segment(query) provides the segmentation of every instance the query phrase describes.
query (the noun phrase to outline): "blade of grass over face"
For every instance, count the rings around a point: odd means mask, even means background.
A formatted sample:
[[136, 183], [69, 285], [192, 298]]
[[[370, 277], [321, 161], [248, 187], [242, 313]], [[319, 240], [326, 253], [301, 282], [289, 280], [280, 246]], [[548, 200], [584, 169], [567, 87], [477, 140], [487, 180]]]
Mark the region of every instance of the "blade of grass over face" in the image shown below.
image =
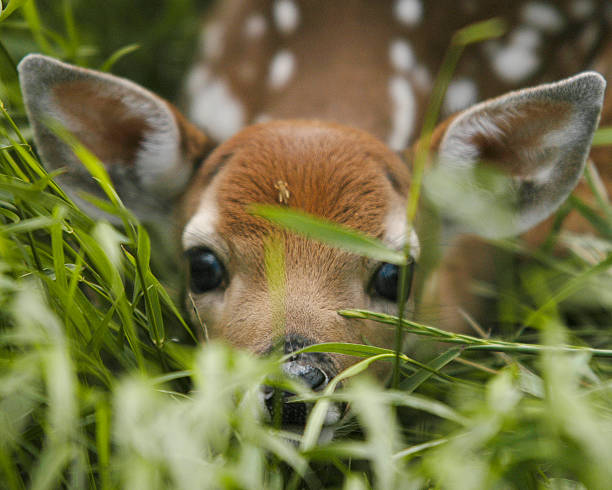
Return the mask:
[[322, 242], [378, 261], [401, 265], [406, 263], [406, 259], [403, 254], [387, 247], [381, 241], [366, 235], [358, 231], [301, 211], [296, 209], [289, 209], [281, 206], [265, 205], [250, 205], [248, 211], [252, 214], [266, 219], [284, 228]]
[[[322, 343], [309, 346], [294, 352], [283, 357], [282, 360], [286, 360], [301, 353], [312, 352], [330, 352], [347, 355], [362, 357], [387, 356], [389, 358], [395, 357], [395, 352], [394, 350], [373, 346], [369, 346], [360, 344], [342, 343]], [[400, 359], [405, 363], [410, 364], [430, 373], [430, 375], [436, 375], [445, 380], [457, 382], [458, 380], [453, 379], [431, 367], [411, 358], [404, 354], [400, 354]], [[380, 358], [385, 359], [386, 357]]]
[[[327, 398], [322, 398], [317, 401], [312, 410], [307, 422], [302, 440], [301, 447], [302, 451], [307, 451], [315, 446], [320, 436], [324, 421], [326, 415], [330, 405], [330, 400]], [[394, 352], [389, 352], [371, 356], [354, 364], [332, 379], [323, 392], [326, 396], [333, 393], [341, 381], [357, 375], [363, 372], [373, 363], [379, 360], [393, 358]]]

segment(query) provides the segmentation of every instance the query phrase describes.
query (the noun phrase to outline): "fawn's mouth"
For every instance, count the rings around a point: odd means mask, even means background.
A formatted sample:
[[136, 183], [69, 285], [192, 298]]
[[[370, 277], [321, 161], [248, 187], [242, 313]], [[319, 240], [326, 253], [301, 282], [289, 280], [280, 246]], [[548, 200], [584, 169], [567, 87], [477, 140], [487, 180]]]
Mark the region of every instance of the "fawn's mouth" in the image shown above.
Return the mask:
[[[316, 343], [309, 339], [295, 335], [289, 335], [282, 339], [284, 354], [289, 355], [280, 367], [287, 379], [298, 384], [307, 390], [317, 393], [323, 392], [339, 371], [335, 361], [328, 353], [318, 352], [295, 352], [305, 347]], [[260, 390], [260, 400], [267, 421], [276, 426], [288, 431], [299, 433], [303, 432], [315, 403], [309, 396], [307, 401], [302, 399], [290, 388], [263, 385]], [[329, 405], [323, 421], [323, 428], [333, 436], [333, 427], [339, 423], [346, 411], [346, 403], [331, 402]], [[295, 388], [297, 393], [303, 393], [299, 388]]]
[[[265, 407], [265, 411], [271, 423], [278, 423], [280, 427], [298, 431], [303, 431], [314, 403], [297, 400], [296, 394], [286, 391], [284, 391], [267, 386], [262, 386], [261, 390], [263, 403]], [[323, 426], [331, 426], [337, 424], [342, 418], [346, 411], [346, 404], [333, 402], [329, 406], [323, 422]]]

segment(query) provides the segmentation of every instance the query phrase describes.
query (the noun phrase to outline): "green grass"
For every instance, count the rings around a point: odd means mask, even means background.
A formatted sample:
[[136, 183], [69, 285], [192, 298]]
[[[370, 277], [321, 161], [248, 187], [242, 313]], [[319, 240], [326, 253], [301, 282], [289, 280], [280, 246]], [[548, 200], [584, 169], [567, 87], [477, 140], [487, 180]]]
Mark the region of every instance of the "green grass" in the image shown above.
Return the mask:
[[[543, 248], [531, 254], [517, 239], [497, 243], [500, 255], [511, 265], [500, 284], [479, 284], [480, 291], [498, 301], [503, 337], [491, 339], [475, 330], [472, 335], [448, 334], [431, 326], [365, 312], [345, 311], [344, 316], [370, 316], [416, 338], [423, 353], [419, 358], [369, 346], [335, 344], [308, 348], [360, 356], [362, 360], [337, 378], [363, 374], [345, 389], [316, 395], [294, 387], [301, 397], [316, 403], [303, 437], [284, 433], [259, 421], [257, 390], [264, 379], [281, 384], [278, 359], [261, 359], [215, 344], [199, 347], [194, 329], [185, 322], [174, 292], [163, 287], [150, 263], [151, 245], [147, 232], [117, 200], [100, 163], [81, 147], [80, 157], [108, 194], [107, 208], [124, 221], [120, 229], [94, 221], [77, 209], [41, 166], [27, 140], [31, 133], [23, 114], [13, 63], [28, 51], [40, 51], [88, 66], [111, 68], [171, 98], [196, 43], [198, 1], [165, 2], [161, 9], [142, 1], [106, 0], [96, 9], [87, 1], [23, 2], [13, 0], [7, 5], [20, 7], [0, 22], [0, 98], [4, 104], [0, 121], [0, 488], [317, 488], [573, 488], [612, 489], [612, 319], [611, 310], [612, 208], [602, 194], [595, 207], [572, 198], [559, 213], [558, 223], [572, 207], [590, 220], [602, 236], [596, 240], [553, 234]], [[319, 222], [268, 209], [258, 209], [291, 228], [365, 254], [382, 254], [381, 245]], [[317, 443], [326, 404], [335, 399], [350, 403], [353, 416], [332, 443]], [[372, 363], [397, 362], [397, 388], [384, 389], [367, 375]], [[571, 256], [561, 261], [547, 253], [558, 240], [570, 245]], [[456, 37], [463, 44], [493, 33], [484, 26]], [[512, 258], [516, 252], [534, 255], [530, 264], [515, 272]], [[597, 145], [612, 145], [612, 135], [606, 129], [597, 135]], [[275, 285], [275, 253], [270, 251], [270, 283]], [[134, 44], [142, 46], [137, 52], [119, 49]], [[597, 189], [593, 174], [586, 176]]]

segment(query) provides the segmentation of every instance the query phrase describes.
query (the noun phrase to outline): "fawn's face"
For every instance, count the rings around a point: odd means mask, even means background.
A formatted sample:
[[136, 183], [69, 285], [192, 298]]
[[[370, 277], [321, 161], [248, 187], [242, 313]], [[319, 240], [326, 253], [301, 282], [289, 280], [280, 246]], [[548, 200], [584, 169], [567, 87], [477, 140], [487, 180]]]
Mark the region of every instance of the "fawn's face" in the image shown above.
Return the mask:
[[[418, 256], [418, 242], [414, 233], [408, 231], [404, 217], [409, 178], [407, 167], [394, 152], [366, 133], [337, 125], [302, 121], [259, 124], [242, 132], [222, 145], [208, 158], [191, 184], [184, 202], [185, 227], [182, 236], [182, 243], [190, 265], [190, 293], [210, 336], [223, 338], [237, 346], [264, 354], [286, 339], [297, 347], [320, 342], [371, 343], [387, 347], [392, 344], [389, 328], [366, 321], [342, 318], [337, 311], [348, 306], [394, 313], [397, 282], [395, 266], [382, 264], [279, 229], [248, 213], [248, 206], [255, 203], [284, 204], [364, 232], [401, 251], [410, 243], [413, 257]], [[266, 271], [266, 255], [280, 249], [282, 282], [275, 289]], [[346, 367], [350, 361], [346, 356], [334, 356], [331, 362], [334, 372], [326, 374], [330, 377]]]
[[[397, 289], [397, 270], [283, 231], [248, 213], [248, 206], [257, 203], [280, 203], [355, 228], [399, 250], [409, 249], [414, 258], [419, 257], [419, 240], [406, 224], [405, 213], [409, 182], [409, 162], [402, 162], [387, 146], [362, 131], [335, 124], [294, 120], [261, 124], [247, 128], [211, 152], [212, 140], [190, 124], [164, 100], [130, 82], [104, 73], [77, 68], [37, 54], [22, 60], [19, 69], [24, 98], [40, 154], [49, 168], [68, 167], [64, 182], [76, 191], [98, 188], [71, 149], [45, 124], [49, 117], [58, 121], [103, 161], [124, 202], [149, 223], [182, 200], [183, 207], [182, 245], [189, 263], [191, 298], [211, 337], [217, 337], [262, 355], [280, 344], [286, 354], [313, 343], [339, 341], [391, 346], [390, 329], [361, 320], [345, 320], [336, 311], [352, 307], [395, 313]], [[518, 91], [478, 104], [442, 123], [433, 135], [433, 168], [444, 171], [430, 194], [439, 201], [451, 234], [470, 232], [494, 238], [525, 232], [552, 214], [574, 188], [583, 169], [602, 106], [605, 81], [597, 73], [585, 73], [563, 81]], [[316, 390], [358, 358], [320, 353], [293, 355], [282, 368]], [[456, 311], [461, 307], [462, 265], [474, 254], [463, 254], [441, 264], [442, 285], [430, 301], [453, 306]], [[478, 171], [491, 166], [506, 175], [502, 182], [479, 178]], [[500, 201], [506, 202], [504, 220], [493, 219], [489, 209]], [[305, 408], [284, 420], [287, 424], [304, 425]], [[466, 205], [482, 210], [477, 218], [465, 223]], [[338, 409], [328, 417], [331, 424], [341, 415]], [[194, 175], [194, 167], [208, 154], [204, 164]]]

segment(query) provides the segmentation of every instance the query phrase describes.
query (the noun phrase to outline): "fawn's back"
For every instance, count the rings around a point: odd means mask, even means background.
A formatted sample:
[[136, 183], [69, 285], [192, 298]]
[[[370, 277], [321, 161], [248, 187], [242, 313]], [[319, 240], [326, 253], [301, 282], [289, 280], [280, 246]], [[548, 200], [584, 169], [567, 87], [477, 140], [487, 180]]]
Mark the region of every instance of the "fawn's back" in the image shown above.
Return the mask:
[[366, 130], [389, 144], [395, 150], [403, 149], [417, 137], [433, 84], [454, 32], [468, 25], [495, 17], [501, 18], [507, 26], [507, 35], [468, 47], [453, 76], [442, 110], [443, 118], [483, 100], [520, 88], [557, 80], [587, 69], [597, 69], [604, 74], [610, 69], [610, 27], [612, 23], [612, 7], [608, 2], [583, 0], [546, 1], [443, 0], [428, 2], [417, 0], [351, 0], [339, 2], [323, 0], [261, 0], [237, 2], [221, 2], [203, 30], [201, 56], [188, 77], [185, 106], [191, 120], [222, 141], [245, 125], [268, 119], [307, 118], [333, 121]]

